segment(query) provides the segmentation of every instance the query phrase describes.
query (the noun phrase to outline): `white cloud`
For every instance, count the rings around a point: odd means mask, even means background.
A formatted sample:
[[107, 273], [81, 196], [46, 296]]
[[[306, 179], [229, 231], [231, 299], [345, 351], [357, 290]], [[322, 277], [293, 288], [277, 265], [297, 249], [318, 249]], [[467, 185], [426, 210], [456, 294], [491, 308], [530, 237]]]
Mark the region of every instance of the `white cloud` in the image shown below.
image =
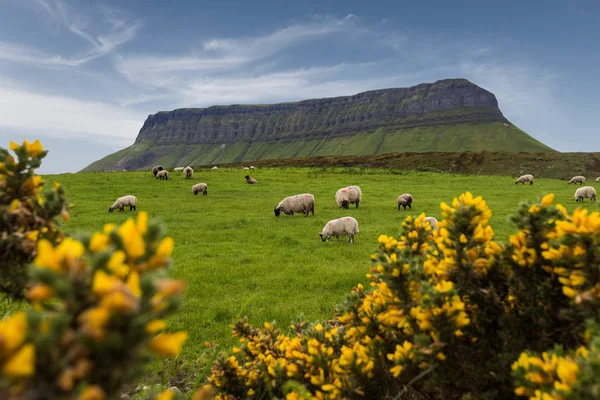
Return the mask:
[[145, 115], [100, 102], [84, 101], [72, 98], [48, 95], [15, 89], [0, 87], [0, 127], [30, 131], [64, 138], [82, 136], [89, 134], [101, 136], [128, 145], [133, 141], [142, 125]]

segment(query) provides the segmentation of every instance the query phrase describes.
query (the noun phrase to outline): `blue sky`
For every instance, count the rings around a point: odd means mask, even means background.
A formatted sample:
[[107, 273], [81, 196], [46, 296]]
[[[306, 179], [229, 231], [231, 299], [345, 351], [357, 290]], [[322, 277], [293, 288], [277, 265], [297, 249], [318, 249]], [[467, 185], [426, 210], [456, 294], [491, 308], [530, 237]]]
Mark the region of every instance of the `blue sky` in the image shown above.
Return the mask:
[[505, 117], [533, 136], [560, 151], [600, 151], [596, 113], [600, 108], [599, 2], [591, 0], [508, 1], [297, 1], [220, 1], [216, 2], [128, 0], [0, 0], [0, 145], [7, 146], [9, 140], [40, 139], [50, 151], [41, 171], [46, 173], [75, 172], [96, 159], [132, 144], [148, 113], [185, 107], [204, 107], [216, 104], [267, 103], [352, 94], [371, 89], [408, 86], [448, 78], [463, 77], [495, 93]]

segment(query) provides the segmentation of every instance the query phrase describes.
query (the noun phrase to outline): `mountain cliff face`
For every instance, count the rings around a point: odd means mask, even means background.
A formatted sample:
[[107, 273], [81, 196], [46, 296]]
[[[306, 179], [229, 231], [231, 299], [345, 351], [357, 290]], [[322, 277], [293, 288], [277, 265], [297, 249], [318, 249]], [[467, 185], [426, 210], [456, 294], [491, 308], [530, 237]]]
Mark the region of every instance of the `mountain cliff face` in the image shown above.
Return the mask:
[[504, 117], [493, 94], [463, 79], [449, 79], [407, 88], [375, 90], [348, 96], [269, 105], [247, 105], [215, 106], [199, 109], [180, 109], [150, 115], [144, 123], [133, 146], [106, 157], [87, 167], [84, 171], [94, 171], [110, 169], [141, 169], [159, 163], [168, 168], [180, 165], [193, 165], [307, 156], [376, 154], [403, 151], [553, 151], [507, 122]]

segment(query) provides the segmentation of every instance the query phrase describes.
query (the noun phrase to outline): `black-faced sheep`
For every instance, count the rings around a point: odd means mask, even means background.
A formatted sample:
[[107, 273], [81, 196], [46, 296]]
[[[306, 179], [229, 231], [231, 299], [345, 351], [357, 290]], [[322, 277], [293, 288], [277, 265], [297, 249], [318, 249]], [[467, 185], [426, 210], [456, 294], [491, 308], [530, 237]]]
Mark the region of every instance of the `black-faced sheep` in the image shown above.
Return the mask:
[[406, 207], [412, 208], [413, 195], [406, 193], [400, 195], [397, 199], [397, 203], [398, 209], [399, 211], [402, 206], [406, 211]]
[[527, 174], [519, 177], [515, 184], [522, 183], [524, 186], [525, 182], [530, 182], [530, 185], [534, 184], [533, 183], [534, 178], [533, 175], [529, 174]]
[[576, 190], [574, 197], [576, 200], [576, 202], [580, 202], [579, 201], [583, 202], [585, 198], [590, 198], [590, 202], [595, 202], [596, 200], [596, 191], [593, 187], [589, 186], [584, 186], [586, 187], [580, 187], [580, 188]]
[[168, 171], [164, 170], [162, 170], [157, 173], [156, 178], [162, 180], [168, 180]]
[[258, 183], [256, 179], [253, 178], [248, 175], [247, 175], [243, 178], [245, 178], [247, 183], [250, 184], [254, 184]]
[[158, 173], [158, 172], [163, 170], [163, 167], [159, 165], [152, 167], [152, 171], [155, 177]]
[[203, 196], [207, 195], [207, 184], [205, 183], [199, 183], [192, 186], [192, 192], [195, 196], [196, 195], [201, 192], [202, 192]]
[[339, 240], [339, 236], [347, 235], [350, 243], [354, 243], [354, 235], [359, 233], [358, 222], [352, 217], [347, 216], [338, 219], [330, 220], [319, 234], [323, 242], [324, 241], [329, 240], [333, 236]]
[[314, 217], [314, 206], [315, 202], [314, 197], [312, 194], [305, 193], [284, 198], [274, 209], [275, 216], [279, 217], [280, 213], [282, 212], [287, 215], [294, 215], [294, 213], [304, 213], [307, 218], [311, 211]]
[[184, 168], [183, 171], [186, 179], [191, 179], [191, 178], [193, 174], [193, 169], [189, 166], [188, 166]]
[[569, 184], [573, 184], [580, 183], [581, 186], [585, 183], [586, 179], [584, 176], [573, 176], [568, 183]]
[[131, 208], [128, 210], [136, 210], [136, 207], [137, 199], [135, 196], [131, 195], [127, 195], [117, 199], [112, 206], [110, 206], [108, 212], [112, 212], [117, 209], [119, 209], [119, 211], [124, 211], [124, 207], [128, 206]]
[[340, 208], [348, 209], [350, 204], [356, 204], [357, 209], [362, 199], [362, 193], [360, 187], [356, 186], [347, 186], [349, 187], [342, 188], [337, 191], [335, 196], [336, 202]]

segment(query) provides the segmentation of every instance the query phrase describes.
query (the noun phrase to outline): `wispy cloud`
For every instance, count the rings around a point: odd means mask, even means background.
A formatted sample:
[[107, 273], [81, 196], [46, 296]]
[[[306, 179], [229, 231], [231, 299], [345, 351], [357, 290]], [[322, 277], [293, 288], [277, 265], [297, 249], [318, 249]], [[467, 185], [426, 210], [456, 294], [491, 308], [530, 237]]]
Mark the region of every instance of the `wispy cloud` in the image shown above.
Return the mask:
[[118, 47], [133, 39], [142, 24], [140, 20], [130, 20], [119, 10], [101, 6], [89, 16], [75, 9], [63, 0], [34, 0], [50, 18], [64, 26], [68, 31], [84, 40], [86, 44], [82, 50], [73, 55], [50, 55], [41, 50], [20, 44], [0, 41], [0, 60], [28, 64], [41, 67], [76, 67], [108, 54]]

